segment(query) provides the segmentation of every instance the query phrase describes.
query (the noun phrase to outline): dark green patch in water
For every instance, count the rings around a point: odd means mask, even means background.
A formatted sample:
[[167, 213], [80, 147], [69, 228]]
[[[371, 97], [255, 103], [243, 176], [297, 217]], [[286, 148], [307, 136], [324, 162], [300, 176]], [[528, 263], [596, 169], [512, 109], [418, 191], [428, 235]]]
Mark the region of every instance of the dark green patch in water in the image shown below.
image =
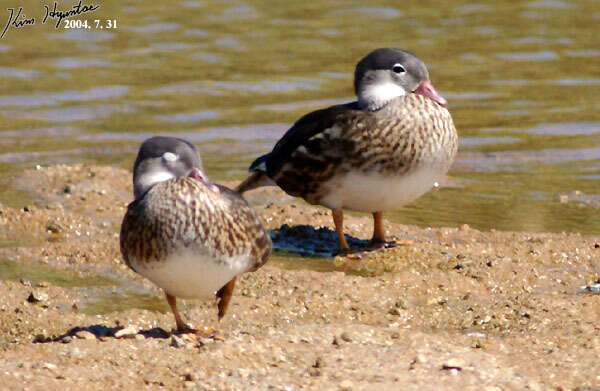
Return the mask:
[[22, 280], [27, 280], [33, 283], [46, 282], [52, 285], [68, 288], [79, 287], [95, 287], [112, 286], [121, 285], [118, 281], [101, 275], [93, 274], [86, 274], [80, 275], [73, 272], [59, 270], [46, 265], [34, 263], [23, 263], [6, 260], [0, 260], [0, 279], [17, 281]]
[[[104, 314], [132, 309], [143, 309], [151, 311], [157, 311], [163, 313], [169, 312], [170, 309], [164, 297], [156, 295], [130, 292], [118, 292], [107, 295], [103, 295], [93, 299], [86, 303], [83, 307], [82, 312], [89, 315]], [[177, 308], [184, 308], [179, 300]]]
[[284, 270], [311, 270], [320, 272], [324, 272], [343, 271], [336, 267], [332, 258], [322, 257], [302, 257], [295, 253], [283, 250], [276, 250], [269, 258], [268, 263]]
[[27, 192], [15, 189], [9, 186], [4, 185], [0, 185], [0, 204], [16, 209], [20, 209], [26, 206], [31, 206], [35, 204], [33, 197]]
[[22, 247], [26, 245], [23, 242], [15, 240], [9, 239], [0, 239], [0, 248], [13, 248]]
[[356, 263], [356, 268], [348, 268], [350, 267], [336, 265], [333, 258], [328, 257], [310, 256], [305, 257], [289, 251], [281, 250], [276, 250], [269, 258], [268, 263], [284, 270], [308, 270], [320, 272], [343, 272], [348, 275], [367, 277], [373, 276], [373, 272], [363, 268], [362, 270], [359, 262]]

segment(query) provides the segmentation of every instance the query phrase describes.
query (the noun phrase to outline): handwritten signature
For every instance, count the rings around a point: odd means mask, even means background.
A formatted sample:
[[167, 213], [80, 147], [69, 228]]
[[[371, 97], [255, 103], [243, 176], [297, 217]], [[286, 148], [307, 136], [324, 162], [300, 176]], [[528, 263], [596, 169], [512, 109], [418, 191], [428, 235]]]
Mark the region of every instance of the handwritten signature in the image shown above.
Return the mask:
[[[58, 28], [63, 20], [70, 17], [97, 10], [101, 5], [82, 5], [82, 0], [79, 0], [77, 4], [73, 5], [72, 8], [64, 11], [61, 10], [57, 10], [58, 3], [55, 0], [52, 11], [48, 5], [44, 5], [45, 11], [45, 15], [41, 24], [45, 24], [48, 18], [57, 19], [56, 26], [54, 27]], [[19, 7], [15, 14], [15, 8], [6, 8], [9, 12], [9, 18], [0, 36], [0, 39], [4, 37], [9, 28], [13, 28], [18, 29], [27, 26], [35, 25], [36, 21], [35, 17], [27, 18], [26, 14], [23, 11], [23, 7]]]

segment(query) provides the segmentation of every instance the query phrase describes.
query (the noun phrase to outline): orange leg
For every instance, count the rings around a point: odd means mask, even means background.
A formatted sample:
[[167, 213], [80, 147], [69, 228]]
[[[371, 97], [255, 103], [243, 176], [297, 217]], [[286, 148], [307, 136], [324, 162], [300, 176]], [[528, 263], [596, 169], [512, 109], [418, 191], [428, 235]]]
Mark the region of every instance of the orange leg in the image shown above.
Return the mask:
[[190, 330], [189, 326], [184, 323], [177, 309], [176, 301], [176, 297], [171, 295], [166, 292], [165, 293], [166, 299], [172, 311], [175, 318], [178, 333], [179, 332], [183, 332], [190, 331]]
[[374, 225], [373, 236], [370, 243], [372, 249], [380, 249], [404, 245], [412, 244], [414, 242], [412, 240], [404, 241], [389, 241], [389, 242], [385, 240], [385, 231], [383, 227], [383, 219], [382, 212], [373, 212], [373, 217]]
[[373, 217], [374, 225], [373, 236], [371, 240], [371, 244], [374, 245], [382, 244], [382, 245], [386, 243], [385, 238], [385, 231], [383, 227], [383, 223], [382, 212], [378, 211], [379, 212], [373, 212]]
[[332, 209], [332, 215], [334, 222], [338, 239], [340, 254], [348, 258], [353, 259], [360, 259], [361, 257], [360, 253], [353, 251], [348, 245], [343, 232], [343, 213], [342, 209]]
[[197, 330], [191, 327], [184, 323], [177, 309], [176, 302], [176, 297], [169, 294], [165, 292], [166, 299], [174, 315], [176, 323], [177, 328], [176, 332], [181, 334], [186, 333], [200, 334], [213, 335], [215, 330], [209, 329]]
[[218, 304], [218, 320], [220, 321], [225, 314], [227, 310], [234, 288], [236, 277], [235, 277], [217, 291], [216, 295], [219, 299]]
[[332, 215], [335, 227], [337, 233], [340, 252], [342, 254], [346, 254], [351, 251], [348, 245], [343, 232], [343, 211], [340, 209], [332, 209]]

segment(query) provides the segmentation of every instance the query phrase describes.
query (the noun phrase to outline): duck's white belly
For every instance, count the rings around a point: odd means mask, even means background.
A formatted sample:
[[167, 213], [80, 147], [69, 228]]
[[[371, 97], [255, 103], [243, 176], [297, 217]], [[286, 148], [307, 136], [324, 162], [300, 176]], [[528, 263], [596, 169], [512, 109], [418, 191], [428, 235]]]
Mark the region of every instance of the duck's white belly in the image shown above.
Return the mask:
[[440, 180], [446, 173], [441, 169], [433, 167], [422, 167], [402, 175], [394, 176], [384, 175], [374, 172], [369, 173], [351, 172], [332, 179], [325, 184], [330, 191], [318, 203], [333, 209], [341, 208], [365, 212], [385, 211], [397, 209], [421, 196], [431, 188], [435, 182]]
[[201, 298], [214, 296], [215, 292], [236, 276], [248, 270], [249, 256], [242, 256], [226, 259], [222, 262], [216, 262], [212, 257], [190, 251], [185, 251], [171, 256], [161, 262], [139, 263], [134, 261], [130, 263], [134, 270], [148, 279], [171, 295], [184, 299]]

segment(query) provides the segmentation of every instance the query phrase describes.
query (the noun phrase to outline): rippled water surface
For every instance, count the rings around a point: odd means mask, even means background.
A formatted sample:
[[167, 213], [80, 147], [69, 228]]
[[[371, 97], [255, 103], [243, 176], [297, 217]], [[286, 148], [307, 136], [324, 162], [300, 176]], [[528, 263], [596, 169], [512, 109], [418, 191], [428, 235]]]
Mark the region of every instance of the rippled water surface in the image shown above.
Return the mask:
[[[600, 34], [600, 2], [592, 0], [466, 2], [374, 1], [365, 6], [352, 1], [273, 2], [265, 1], [200, 1], [161, 2], [103, 1], [99, 10], [77, 18], [118, 20], [118, 29], [67, 30], [42, 23], [43, 7], [37, 1], [19, 1], [27, 15], [36, 16], [36, 26], [10, 29], [0, 43], [0, 182], [26, 168], [62, 162], [85, 162], [131, 167], [139, 141], [153, 134], [172, 134], [191, 139], [200, 149], [209, 175], [217, 180], [241, 179], [254, 156], [267, 151], [291, 123], [305, 112], [352, 98], [352, 71], [357, 60], [376, 47], [392, 46], [413, 51], [428, 64], [434, 85], [447, 99], [461, 138], [459, 155], [451, 172], [448, 185], [387, 216], [397, 221], [426, 226], [454, 226], [466, 223], [482, 229], [600, 232], [599, 208], [600, 190]], [[24, 195], [0, 185], [0, 201], [18, 206]], [[3, 28], [9, 15], [0, 8], [0, 24]]]

